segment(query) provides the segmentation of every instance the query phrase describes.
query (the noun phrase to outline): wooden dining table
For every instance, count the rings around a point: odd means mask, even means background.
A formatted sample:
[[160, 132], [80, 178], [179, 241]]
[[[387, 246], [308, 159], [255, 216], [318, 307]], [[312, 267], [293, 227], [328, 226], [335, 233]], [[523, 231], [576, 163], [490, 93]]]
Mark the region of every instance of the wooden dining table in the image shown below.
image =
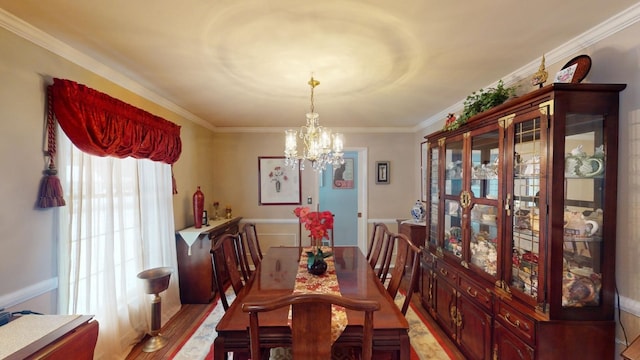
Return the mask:
[[[250, 345], [248, 329], [250, 316], [242, 311], [242, 303], [272, 299], [293, 293], [299, 262], [299, 247], [272, 247], [267, 252], [257, 269], [216, 326], [217, 336], [214, 342], [214, 360], [224, 360], [228, 352], [247, 352]], [[410, 358], [410, 342], [408, 332], [409, 326], [407, 321], [371, 268], [366, 259], [358, 247], [334, 247], [333, 252], [336, 273], [341, 295], [348, 298], [377, 300], [382, 308], [374, 313], [373, 350], [391, 353], [393, 359], [405, 360]], [[289, 309], [284, 308], [260, 314], [260, 343], [266, 347], [291, 347], [291, 330], [289, 326]], [[348, 322], [345, 329], [336, 341], [335, 346], [358, 347], [362, 344], [362, 326], [365, 318], [361, 312], [346, 310]]]

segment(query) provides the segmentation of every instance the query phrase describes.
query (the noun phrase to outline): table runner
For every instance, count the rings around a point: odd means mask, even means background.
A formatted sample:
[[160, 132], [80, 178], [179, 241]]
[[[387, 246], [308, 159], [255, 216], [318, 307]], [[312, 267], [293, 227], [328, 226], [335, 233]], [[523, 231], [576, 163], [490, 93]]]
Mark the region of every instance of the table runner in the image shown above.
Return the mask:
[[217, 227], [225, 223], [231, 221], [228, 219], [220, 219], [216, 220], [210, 220], [210, 223], [208, 225], [204, 225], [200, 228], [196, 228], [193, 226], [177, 231], [188, 246], [188, 256], [192, 256], [191, 248], [195, 241], [199, 239], [201, 235], [203, 236], [212, 229]]
[[[332, 256], [325, 258], [327, 265], [327, 271], [322, 275], [318, 276], [311, 274], [307, 271], [307, 264], [308, 258], [307, 251], [313, 251], [313, 248], [304, 248], [301, 254], [294, 286], [293, 294], [302, 294], [315, 293], [341, 295], [335, 268], [334, 257]], [[346, 327], [348, 322], [345, 309], [342, 306], [332, 305], [331, 338], [332, 343], [336, 341], [342, 333]], [[330, 247], [323, 246], [320, 250], [324, 253], [333, 251]], [[291, 321], [291, 309], [289, 312], [289, 321]]]
[[187, 245], [188, 249], [188, 256], [192, 256], [191, 248], [197, 239], [201, 236], [203, 232], [214, 227], [211, 225], [209, 226], [204, 226], [200, 228], [191, 227], [186, 229], [180, 230], [178, 232]]

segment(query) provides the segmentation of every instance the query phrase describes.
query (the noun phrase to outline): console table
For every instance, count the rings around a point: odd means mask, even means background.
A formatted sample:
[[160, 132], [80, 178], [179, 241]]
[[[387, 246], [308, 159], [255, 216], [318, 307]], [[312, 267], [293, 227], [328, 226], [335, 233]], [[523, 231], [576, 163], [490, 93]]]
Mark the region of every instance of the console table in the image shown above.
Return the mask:
[[[415, 245], [421, 249], [425, 244], [426, 232], [426, 222], [416, 222], [413, 220], [397, 219], [398, 229], [398, 233], [406, 235], [411, 241]], [[407, 262], [407, 267], [406, 276], [410, 275], [410, 271], [413, 264], [413, 259], [414, 258], [410, 257]], [[414, 290], [419, 291], [419, 289], [417, 288]]]
[[426, 231], [426, 222], [416, 222], [412, 220], [401, 219], [397, 219], [398, 228], [398, 232], [405, 235], [409, 237], [413, 244], [418, 247], [422, 247], [425, 245]]
[[210, 224], [197, 229], [194, 226], [177, 231], [176, 238], [176, 247], [181, 300], [182, 304], [194, 303], [209, 303], [214, 297], [216, 288], [213, 273], [213, 266], [210, 251], [218, 238], [225, 233], [238, 233], [241, 216], [229, 219], [210, 220]]
[[60, 360], [67, 359], [92, 360], [97, 340], [99, 326], [97, 321], [92, 321], [93, 316], [83, 315], [27, 315], [16, 318], [0, 328], [2, 332], [0, 343], [0, 358], [7, 360], [37, 359]]

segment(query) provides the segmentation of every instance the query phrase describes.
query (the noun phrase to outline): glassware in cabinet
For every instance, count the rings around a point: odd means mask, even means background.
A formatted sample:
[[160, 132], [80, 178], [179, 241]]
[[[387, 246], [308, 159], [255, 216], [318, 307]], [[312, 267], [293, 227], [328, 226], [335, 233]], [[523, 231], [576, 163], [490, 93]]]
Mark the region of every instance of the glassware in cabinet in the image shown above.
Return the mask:
[[444, 235], [443, 244], [443, 250], [448, 253], [458, 258], [462, 258], [463, 254], [463, 231], [462, 231], [464, 211], [463, 206], [460, 202], [460, 195], [465, 188], [464, 186], [463, 157], [464, 143], [462, 139], [448, 141], [444, 146], [444, 152], [446, 168], [444, 174], [444, 185], [443, 202], [444, 206], [443, 225], [443, 231]]
[[[511, 228], [511, 247], [508, 270], [507, 282], [513, 291], [519, 291], [534, 302], [538, 301], [540, 283], [539, 278], [543, 269], [541, 265], [541, 245], [540, 222], [546, 212], [540, 209], [546, 209], [546, 203], [540, 199], [547, 153], [542, 150], [546, 148], [546, 138], [542, 129], [546, 129], [548, 119], [544, 111], [534, 110], [533, 112], [518, 116], [508, 130], [512, 163], [507, 172], [512, 180], [508, 185], [507, 192], [507, 201], [512, 201], [509, 212]], [[541, 297], [540, 302], [544, 301]]]
[[602, 248], [607, 239], [602, 230], [605, 226], [605, 218], [604, 205], [606, 192], [604, 188], [605, 180], [605, 159], [604, 116], [569, 114], [566, 119], [565, 160], [563, 251], [562, 307], [573, 307], [599, 306], [602, 288]]
[[429, 170], [427, 190], [428, 188], [428, 207], [427, 209], [429, 222], [428, 235], [428, 244], [434, 248], [438, 246], [438, 224], [440, 223], [438, 210], [440, 201], [440, 182], [439, 159], [439, 149], [437, 143], [429, 143], [428, 146], [427, 168]]

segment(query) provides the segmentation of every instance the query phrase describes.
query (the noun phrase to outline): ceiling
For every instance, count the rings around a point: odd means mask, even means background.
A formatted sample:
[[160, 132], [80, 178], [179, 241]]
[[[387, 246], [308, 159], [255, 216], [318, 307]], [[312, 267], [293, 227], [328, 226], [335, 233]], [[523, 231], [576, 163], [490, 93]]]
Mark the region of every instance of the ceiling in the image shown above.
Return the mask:
[[467, 95], [523, 68], [533, 74], [538, 68], [541, 56], [568, 43], [572, 39], [630, 8], [637, 0], [440, 1], [410, 0], [327, 0], [316, 2], [293, 0], [247, 1], [243, 0], [111, 0], [107, 1], [33, 0], [0, 0], [5, 17], [20, 19], [36, 28], [28, 31], [46, 33], [94, 60], [95, 71], [129, 89], [164, 101], [192, 120], [212, 129], [236, 128], [295, 127], [302, 125], [310, 106], [310, 88], [307, 83], [312, 75], [322, 83], [315, 89], [315, 107], [322, 125], [345, 130], [350, 128], [417, 129], [431, 122], [442, 120], [447, 108], [458, 106]]

